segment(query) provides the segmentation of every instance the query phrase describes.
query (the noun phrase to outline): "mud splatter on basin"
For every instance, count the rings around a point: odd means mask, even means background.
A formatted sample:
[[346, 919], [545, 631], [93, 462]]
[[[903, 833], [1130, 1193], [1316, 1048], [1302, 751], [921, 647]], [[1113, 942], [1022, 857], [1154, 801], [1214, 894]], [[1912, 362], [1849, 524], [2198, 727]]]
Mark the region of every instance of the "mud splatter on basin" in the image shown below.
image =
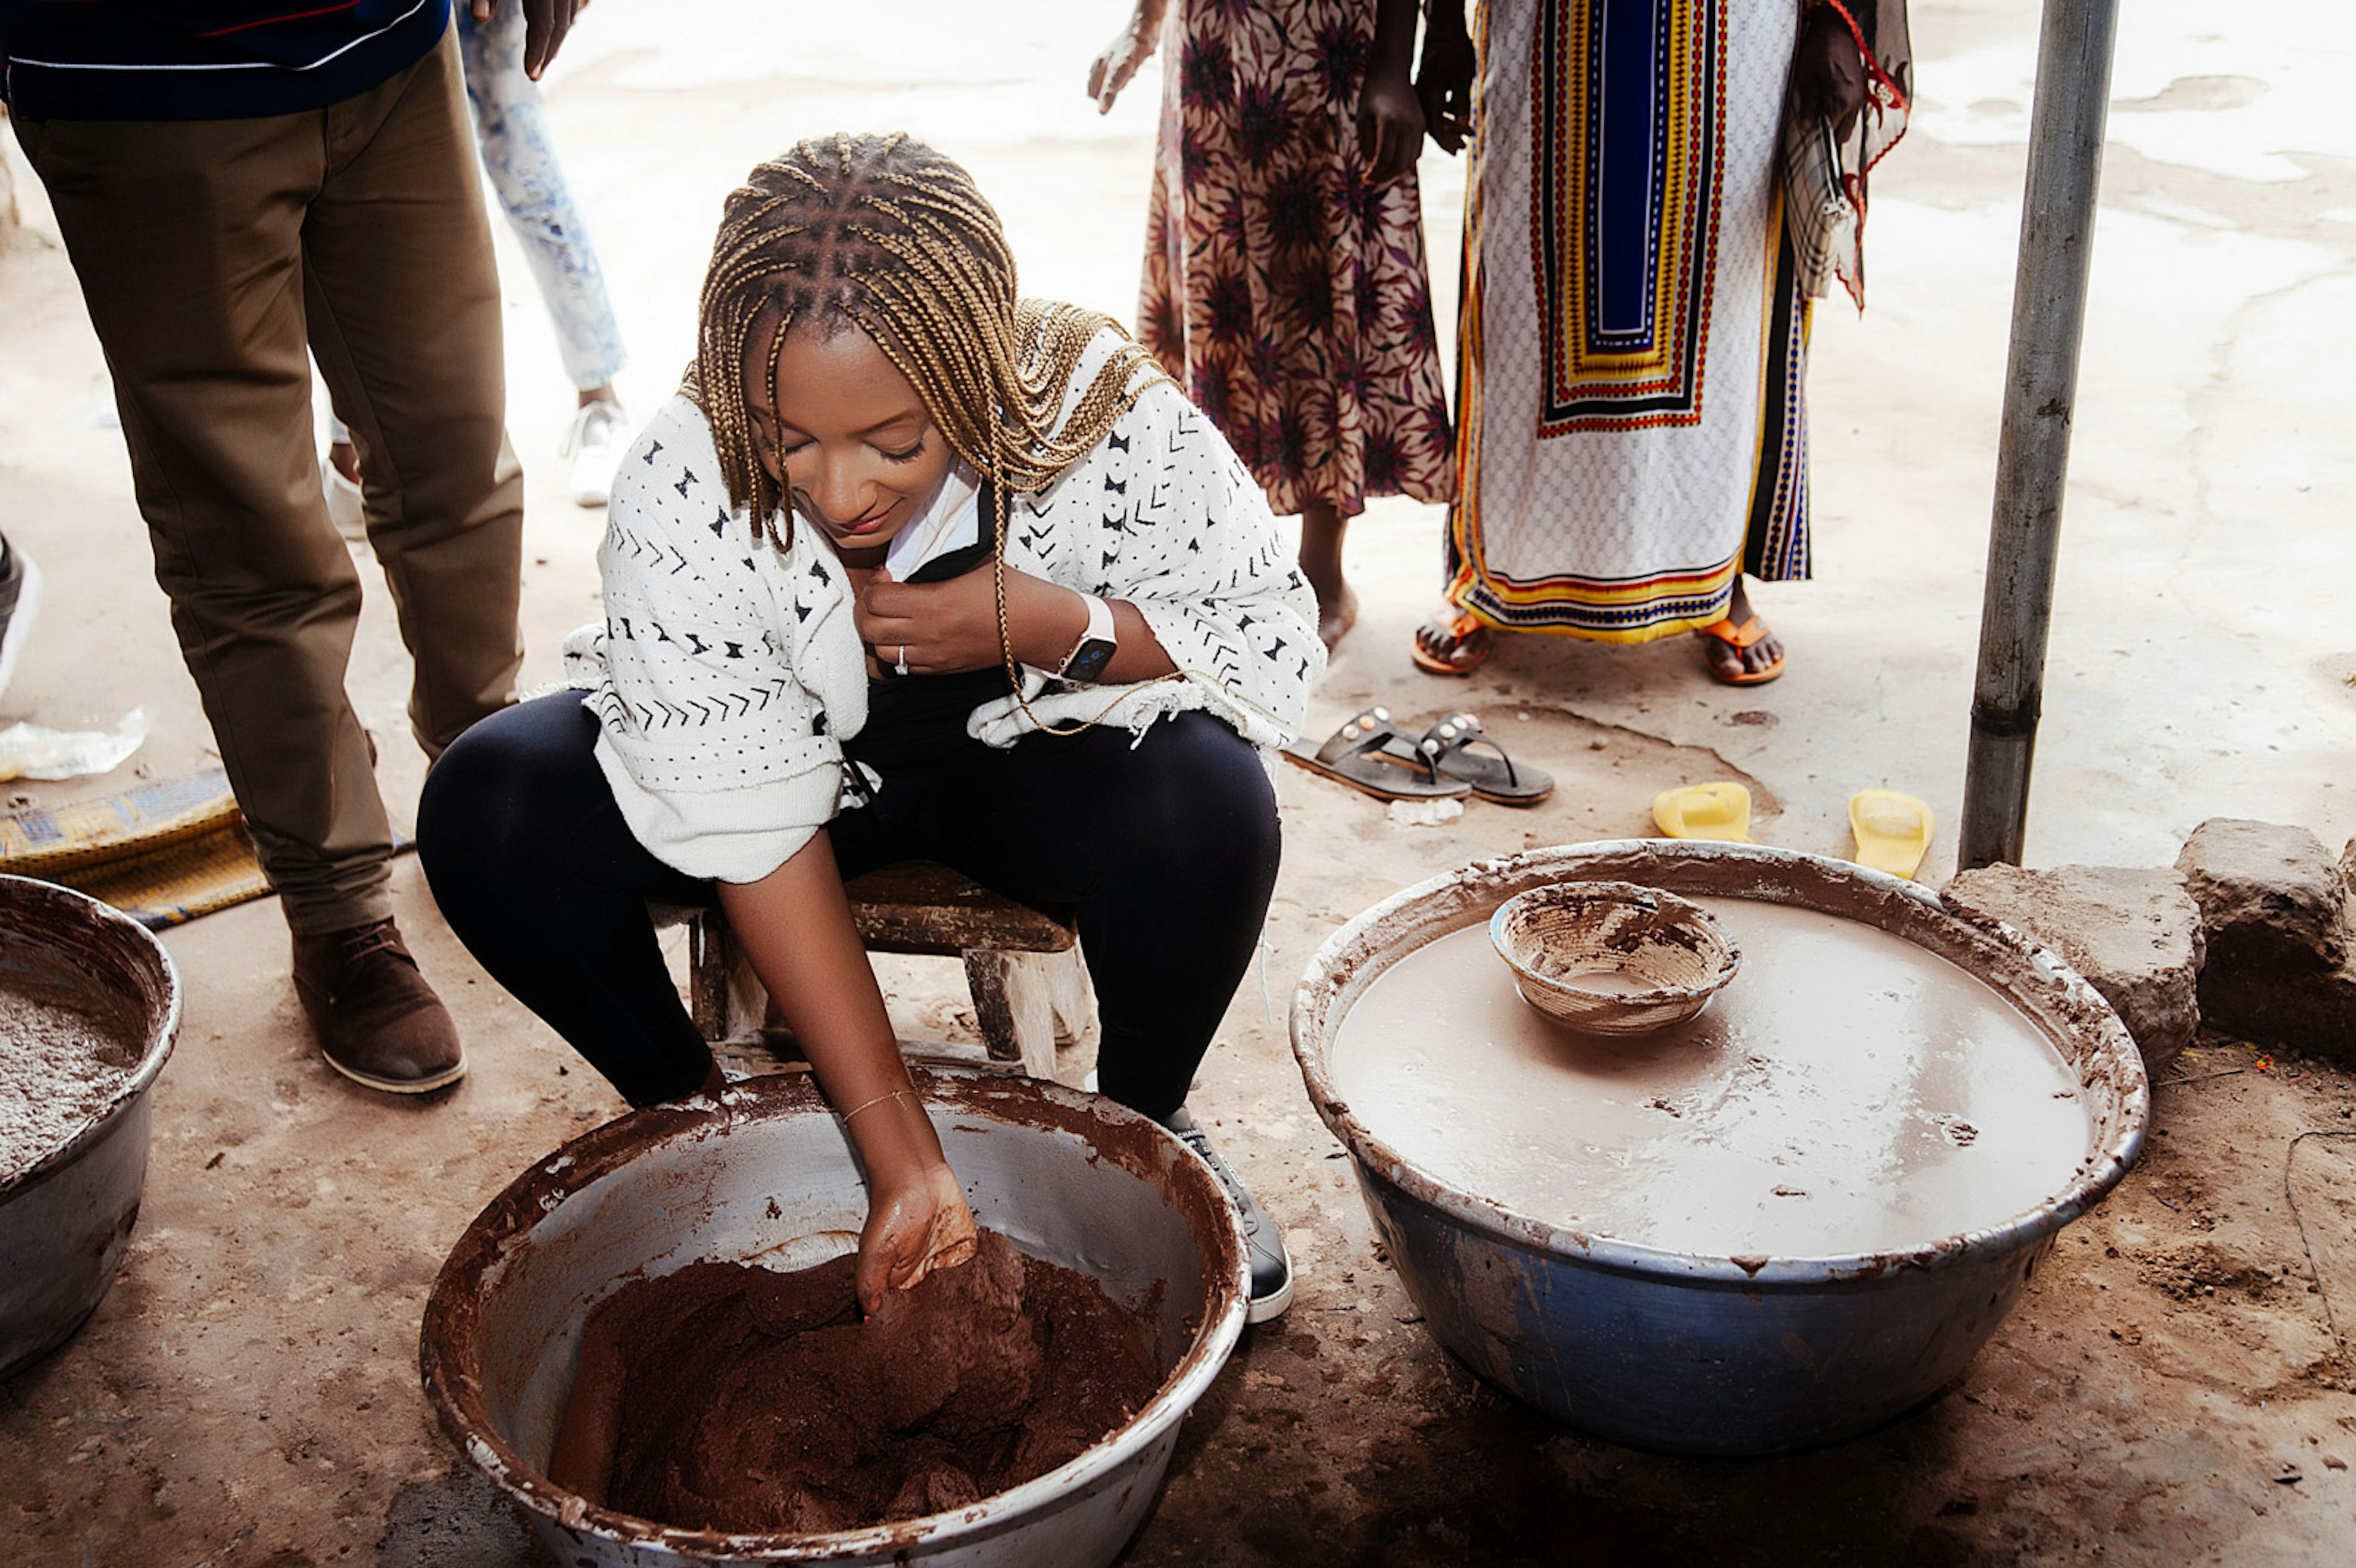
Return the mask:
[[[1625, 841], [1530, 851], [1432, 879], [1368, 911], [1323, 945], [1294, 998], [1292, 1041], [1313, 1102], [1354, 1157], [1367, 1207], [1435, 1336], [1483, 1375], [1532, 1404], [1605, 1438], [1697, 1454], [1759, 1454], [1838, 1441], [1907, 1410], [1958, 1375], [2004, 1316], [2061, 1227], [2101, 1200], [2139, 1150], [2149, 1102], [2139, 1054], [2106, 1004], [2053, 955], [2007, 928], [1954, 912], [1929, 891], [1845, 863], [1761, 847], [1674, 841]], [[1744, 947], [1745, 972], [1700, 1019], [1633, 1043], [1581, 1037], [1522, 1008], [1478, 929], [1506, 899], [1533, 887], [1588, 880], [1631, 882], [1700, 901]]]

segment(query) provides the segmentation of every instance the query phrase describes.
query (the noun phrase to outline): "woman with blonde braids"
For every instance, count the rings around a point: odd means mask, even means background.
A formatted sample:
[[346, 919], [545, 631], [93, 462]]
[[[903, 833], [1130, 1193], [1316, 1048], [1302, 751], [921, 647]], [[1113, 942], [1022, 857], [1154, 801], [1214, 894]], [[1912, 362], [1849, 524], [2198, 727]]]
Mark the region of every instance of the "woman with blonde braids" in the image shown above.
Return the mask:
[[488, 970], [639, 1105], [719, 1087], [720, 1073], [670, 983], [646, 906], [718, 901], [845, 1120], [871, 1183], [857, 1284], [864, 1305], [971, 1251], [972, 1221], [902, 1061], [841, 890], [845, 879], [900, 859], [937, 859], [1013, 899], [1074, 912], [1099, 1003], [1103, 1092], [1187, 1136], [1228, 1182], [1253, 1244], [1255, 1319], [1282, 1311], [1291, 1289], [1280, 1235], [1184, 1110], [1191, 1079], [1254, 952], [1278, 864], [1278, 819], [1263, 753], [1294, 734], [1323, 659], [1313, 601], [1254, 481], [1211, 424], [1109, 320], [1072, 306], [1021, 300], [999, 219], [958, 164], [907, 137], [834, 135], [764, 162], [728, 200], [702, 297], [696, 367], [622, 463], [600, 558], [606, 620], [567, 641], [574, 692], [525, 703], [468, 731], [435, 766], [421, 808], [420, 851], [448, 922]]

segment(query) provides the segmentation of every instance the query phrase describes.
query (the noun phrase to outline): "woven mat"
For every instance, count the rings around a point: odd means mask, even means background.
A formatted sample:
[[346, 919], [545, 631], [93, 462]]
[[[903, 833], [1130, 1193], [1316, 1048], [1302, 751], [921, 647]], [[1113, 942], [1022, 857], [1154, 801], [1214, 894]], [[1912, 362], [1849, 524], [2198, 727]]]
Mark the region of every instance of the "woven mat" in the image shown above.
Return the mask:
[[272, 892], [253, 853], [224, 773], [215, 770], [144, 785], [118, 795], [0, 816], [0, 873], [35, 877], [85, 891], [153, 929], [166, 927]]

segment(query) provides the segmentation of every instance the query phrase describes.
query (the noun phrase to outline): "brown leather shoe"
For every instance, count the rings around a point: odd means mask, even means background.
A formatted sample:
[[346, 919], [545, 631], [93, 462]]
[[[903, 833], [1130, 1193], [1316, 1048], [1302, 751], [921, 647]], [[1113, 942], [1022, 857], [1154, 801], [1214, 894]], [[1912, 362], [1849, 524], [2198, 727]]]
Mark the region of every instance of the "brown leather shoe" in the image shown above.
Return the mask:
[[391, 919], [322, 935], [293, 938], [293, 971], [296, 990], [327, 1062], [338, 1072], [367, 1087], [397, 1093], [420, 1093], [445, 1086], [463, 1076], [466, 1067], [455, 1021], [419, 970]]

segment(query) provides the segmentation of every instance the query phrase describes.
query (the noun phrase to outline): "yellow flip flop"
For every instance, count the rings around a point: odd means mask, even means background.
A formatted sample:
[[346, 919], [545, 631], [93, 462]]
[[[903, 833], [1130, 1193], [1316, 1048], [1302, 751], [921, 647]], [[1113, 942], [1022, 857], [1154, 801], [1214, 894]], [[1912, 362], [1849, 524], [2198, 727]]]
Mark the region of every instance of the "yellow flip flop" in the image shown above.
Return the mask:
[[1930, 805], [1920, 798], [1890, 789], [1866, 787], [1853, 795], [1848, 804], [1848, 816], [1857, 847], [1856, 861], [1866, 867], [1911, 880], [1922, 863], [1934, 832], [1934, 818]]
[[1653, 818], [1663, 833], [1672, 837], [1754, 843], [1749, 832], [1751, 804], [1747, 787], [1733, 782], [1712, 782], [1670, 789], [1657, 795], [1652, 806]]

